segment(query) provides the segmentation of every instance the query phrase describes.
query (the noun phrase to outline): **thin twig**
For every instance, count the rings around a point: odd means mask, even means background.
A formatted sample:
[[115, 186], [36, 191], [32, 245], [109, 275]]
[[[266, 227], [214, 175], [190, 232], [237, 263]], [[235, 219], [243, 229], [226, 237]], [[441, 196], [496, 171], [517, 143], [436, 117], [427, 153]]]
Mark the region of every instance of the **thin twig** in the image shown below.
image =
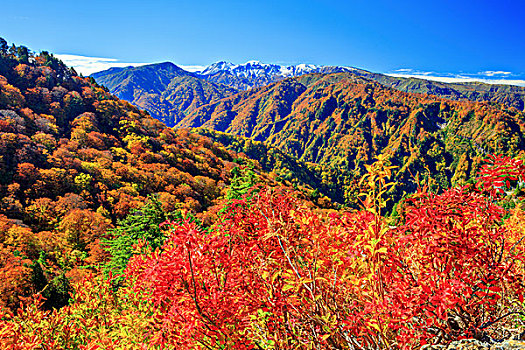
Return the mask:
[[498, 317], [498, 318], [479, 327], [479, 329], [483, 329], [488, 327], [511, 315], [515, 315], [514, 314], [518, 315], [525, 316], [525, 312], [515, 311], [514, 312], [510, 312], [502, 316]]

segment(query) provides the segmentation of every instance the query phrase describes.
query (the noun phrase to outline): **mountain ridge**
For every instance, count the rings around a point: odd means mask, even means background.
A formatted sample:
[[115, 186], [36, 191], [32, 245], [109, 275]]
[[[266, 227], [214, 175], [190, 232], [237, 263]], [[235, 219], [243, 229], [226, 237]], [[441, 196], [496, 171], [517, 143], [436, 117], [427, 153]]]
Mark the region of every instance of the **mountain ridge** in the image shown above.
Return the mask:
[[113, 68], [91, 75], [97, 82], [108, 87], [109, 91], [139, 107], [145, 109], [153, 116], [170, 126], [174, 126], [197, 108], [243, 91], [267, 85], [287, 78], [304, 75], [303, 73], [317, 73], [321, 74], [342, 73], [352, 74], [378, 82], [383, 85], [404, 92], [429, 94], [454, 100], [484, 101], [497, 104], [501, 103], [525, 111], [525, 88], [511, 85], [497, 85], [481, 83], [444, 83], [416, 78], [395, 77], [351, 67], [338, 67], [307, 65], [302, 64], [290, 66], [266, 64], [255, 61], [237, 65], [226, 61], [220, 61], [196, 72], [188, 72], [170, 62], [166, 62], [137, 67]]
[[200, 106], [233, 94], [238, 91], [232, 88], [204, 80], [170, 62], [164, 62], [142, 66], [125, 68], [110, 69], [90, 75], [100, 84], [107, 86], [110, 92], [122, 99], [126, 100], [139, 107], [145, 109], [154, 117], [172, 126], [185, 116], [188, 109], [192, 110]]
[[393, 178], [396, 185], [390, 195], [399, 200], [404, 193], [414, 192], [418, 185], [411, 174], [418, 174], [436, 191], [454, 184], [465, 183], [480, 165], [483, 155], [479, 152], [515, 154], [525, 149], [525, 117], [523, 112], [499, 104], [495, 105], [486, 102], [456, 101], [423, 94], [402, 92], [355, 74], [347, 73], [319, 74], [314, 73], [280, 81], [260, 88], [251, 89], [198, 108], [177, 124], [177, 127], [200, 127], [250, 138], [257, 141], [262, 141], [304, 162], [311, 162], [335, 171], [323, 175], [344, 190], [347, 203], [357, 203], [358, 181], [365, 171], [364, 164], [369, 164], [375, 157], [383, 155], [398, 167]]
[[311, 64], [283, 65], [262, 63], [259, 61], [253, 60], [242, 64], [234, 64], [230, 62], [221, 61], [211, 64], [201, 71], [194, 72], [196, 75], [206, 80], [231, 86], [240, 90], [245, 90], [256, 87], [260, 87], [287, 78], [312, 73], [330, 73], [350, 71], [354, 68], [334, 66], [319, 66]]
[[515, 85], [499, 84], [491, 84], [479, 81], [455, 83], [453, 82], [446, 83], [437, 81], [411, 77], [396, 77], [385, 74], [370, 72], [358, 69], [353, 72], [356, 74], [374, 80], [384, 85], [404, 92], [429, 94], [444, 98], [455, 100], [463, 100], [500, 103], [516, 108], [519, 110], [525, 110], [525, 87]]

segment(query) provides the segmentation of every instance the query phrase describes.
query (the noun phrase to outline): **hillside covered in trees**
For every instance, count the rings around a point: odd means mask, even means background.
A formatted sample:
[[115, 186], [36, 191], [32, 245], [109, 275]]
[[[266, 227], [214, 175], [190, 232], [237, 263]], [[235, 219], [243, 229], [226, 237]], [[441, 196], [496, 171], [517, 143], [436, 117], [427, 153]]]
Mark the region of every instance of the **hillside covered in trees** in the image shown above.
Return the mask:
[[[413, 79], [397, 78], [356, 69], [337, 73], [328, 70], [322, 74], [304, 75], [235, 94], [235, 90], [224, 90], [227, 85], [217, 85], [214, 91], [193, 87], [208, 83], [195, 74], [186, 72], [171, 64], [166, 63], [141, 67], [115, 68], [93, 75], [121, 97], [152, 112], [154, 116], [180, 127], [199, 127], [241, 136], [254, 141], [260, 141], [282, 153], [296, 158], [296, 167], [288, 174], [300, 173], [302, 168], [309, 168], [316, 188], [336, 202], [349, 204], [356, 203], [356, 195], [360, 191], [358, 183], [365, 170], [364, 165], [379, 154], [386, 154], [399, 169], [395, 175], [398, 185], [390, 193], [396, 201], [406, 193], [412, 193], [422, 182], [436, 190], [469, 180], [479, 167], [481, 158], [486, 153], [501, 152], [511, 155], [523, 149], [523, 143], [518, 129], [522, 131], [524, 89], [519, 87], [468, 83], [449, 84]], [[163, 96], [179, 96], [170, 100], [173, 106], [167, 109], [159, 99], [143, 99], [136, 96], [154, 96], [142, 93], [156, 82], [165, 80], [171, 93], [156, 91]], [[218, 64], [210, 66], [212, 75], [233, 74]], [[230, 149], [243, 152], [240, 148], [229, 144]], [[454, 102], [434, 95], [462, 101]], [[239, 79], [251, 79], [241, 74]], [[511, 133], [514, 140], [506, 140]], [[181, 82], [182, 77], [191, 83]], [[269, 71], [264, 77], [272, 76]]]
[[192, 73], [186, 71], [169, 62], [143, 66], [122, 68], [112, 68], [106, 71], [96, 73], [91, 76], [101, 85], [107, 86], [111, 93], [121, 99], [128, 101], [142, 109], [146, 110], [154, 117], [162, 121], [169, 126], [173, 126], [187, 115], [191, 111], [202, 105], [213, 102], [236, 93], [237, 89], [207, 81]]
[[154, 117], [165, 122], [168, 126], [172, 126], [189, 114], [196, 108], [232, 95], [243, 90], [260, 87], [292, 77], [313, 73], [328, 74], [345, 72], [349, 75], [375, 81], [386, 87], [390, 87], [403, 92], [426, 94], [447, 99], [502, 104], [516, 108], [521, 111], [525, 110], [525, 87], [506, 85], [489, 84], [477, 82], [449, 83], [413, 78], [396, 77], [355, 68], [346, 67], [316, 66], [306, 65], [286, 66], [248, 62], [237, 66], [227, 62], [216, 62], [200, 72], [188, 72], [169, 62], [165, 62], [137, 67], [111, 68], [91, 75], [98, 83], [105, 86], [118, 97], [146, 110]]
[[89, 78], [81, 77], [46, 51], [34, 56], [24, 47], [2, 45], [0, 55], [0, 233], [1, 260], [0, 306], [18, 307], [19, 297], [42, 291], [53, 306], [66, 304], [69, 280], [77, 280], [108, 256], [99, 243], [106, 232], [129, 214], [149, 202], [148, 197], [153, 195], [166, 213], [176, 211], [194, 213], [205, 224], [215, 221], [218, 201], [226, 195], [233, 179], [239, 183], [239, 168], [253, 168], [259, 181], [273, 182], [260, 169], [258, 164], [240, 156], [206, 137], [183, 130], [174, 130], [123, 100], [119, 100]]
[[360, 179], [366, 172], [365, 166], [382, 154], [397, 168], [393, 174], [396, 185], [388, 190], [395, 202], [406, 193], [412, 193], [423, 183], [436, 191], [457, 184], [464, 184], [476, 173], [486, 153], [503, 153], [509, 155], [516, 155], [525, 148], [525, 141], [523, 137], [525, 117], [524, 112], [504, 105], [441, 99], [430, 95], [403, 93], [370, 80], [346, 73], [326, 75], [313, 74], [285, 80], [262, 88], [249, 90], [199, 108], [179, 123], [177, 127], [201, 127], [237, 135], [264, 142], [301, 161], [318, 165], [324, 181], [333, 185], [342, 192], [347, 204], [356, 203]]
[[522, 111], [525, 110], [525, 87], [510, 85], [490, 84], [479, 82], [447, 83], [416, 78], [395, 77], [383, 74], [369, 72], [364, 70], [355, 70], [354, 73], [360, 76], [376, 81], [385, 86], [390, 87], [403, 92], [427, 94], [449, 99], [458, 100], [464, 100], [480, 102], [490, 102], [494, 104], [504, 104]]
[[[442, 346], [458, 339], [474, 338], [489, 345], [524, 333], [525, 243], [523, 125], [523, 112], [502, 106], [441, 100], [423, 95], [401, 93], [365, 79], [344, 75], [307, 75], [238, 94], [199, 108], [183, 123], [205, 127], [199, 130], [173, 129], [112, 94], [89, 78], [81, 77], [46, 51], [36, 55], [23, 46], [10, 46], [0, 38], [0, 348], [21, 350], [50, 349], [418, 349], [432, 343]], [[347, 207], [335, 207], [320, 192], [335, 195], [342, 184]], [[415, 190], [399, 202], [399, 189], [411, 189]], [[394, 201], [398, 204], [395, 212], [386, 211]], [[402, 177], [413, 171], [412, 181]]]

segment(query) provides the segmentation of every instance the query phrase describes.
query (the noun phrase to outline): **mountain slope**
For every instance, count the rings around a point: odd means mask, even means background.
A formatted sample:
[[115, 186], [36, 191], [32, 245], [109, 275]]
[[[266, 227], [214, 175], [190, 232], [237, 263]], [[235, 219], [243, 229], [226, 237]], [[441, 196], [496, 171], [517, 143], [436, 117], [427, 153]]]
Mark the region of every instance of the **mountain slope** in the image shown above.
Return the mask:
[[403, 92], [429, 94], [444, 98], [456, 100], [466, 100], [482, 102], [490, 102], [504, 104], [508, 106], [517, 108], [519, 110], [525, 110], [525, 87], [509, 85], [493, 84], [488, 84], [479, 82], [447, 83], [416, 78], [395, 77], [383, 74], [375, 73], [357, 69], [351, 72], [355, 74], [378, 82], [385, 86], [390, 87]]
[[525, 131], [524, 114], [514, 109], [498, 108], [482, 103], [452, 101], [427, 95], [404, 93], [350, 73], [338, 73], [329, 75], [311, 74], [278, 82], [265, 87], [243, 92], [212, 104], [202, 106], [177, 125], [181, 127], [202, 127], [235, 134], [265, 142], [302, 161], [316, 163], [334, 171], [324, 175], [345, 190], [345, 197], [349, 203], [354, 203], [359, 189], [358, 183], [365, 170], [364, 165], [371, 162], [376, 156], [383, 154], [398, 168], [395, 173], [396, 186], [392, 190], [394, 199], [399, 199], [403, 192], [413, 192], [421, 181], [437, 190], [453, 183], [464, 183], [480, 164], [483, 152], [515, 154], [525, 148]]
[[234, 64], [222, 61], [212, 64], [200, 72], [190, 73], [168, 62], [138, 67], [114, 68], [91, 75], [101, 84], [107, 86], [110, 91], [119, 97], [147, 110], [153, 116], [169, 125], [173, 126], [200, 106], [211, 103], [232, 95], [241, 90], [264, 86], [287, 78], [312, 73], [328, 74], [342, 72], [352, 73], [359, 76], [376, 81], [383, 85], [404, 92], [429, 94], [448, 99], [500, 103], [525, 111], [525, 88], [516, 86], [478, 83], [444, 83], [414, 78], [395, 77], [355, 68], [307, 65], [303, 64], [288, 66], [261, 63], [256, 61], [251, 61], [244, 64]]
[[[110, 91], [116, 95], [120, 96], [124, 99], [130, 101], [138, 99], [145, 93], [161, 93], [174, 77], [185, 76], [189, 73], [169, 62], [154, 64], [136, 67], [112, 68], [105, 71], [95, 73], [91, 76], [100, 84], [110, 87]], [[134, 85], [141, 86], [142, 90], [135, 91]]]
[[164, 122], [169, 126], [173, 125], [185, 116], [188, 111], [205, 104], [219, 100], [224, 97], [234, 94], [237, 90], [216, 84], [199, 78], [193, 74], [184, 70], [169, 62], [136, 67], [114, 68], [91, 75], [98, 83], [107, 87], [111, 93], [122, 99], [126, 100], [137, 106], [146, 110], [154, 117]]
[[253, 61], [237, 65], [223, 61], [212, 64], [202, 71], [195, 73], [204, 79], [234, 87], [240, 90], [244, 90], [255, 87], [260, 87], [287, 78], [312, 73], [328, 74], [342, 72], [349, 72], [378, 82], [386, 86], [405, 92], [430, 94], [450, 99], [493, 102], [498, 103], [503, 103], [521, 110], [525, 110], [525, 88], [520, 86], [488, 84], [476, 82], [470, 83], [445, 83], [415, 78], [396, 77], [355, 68], [335, 66], [320, 66], [300, 64], [300, 65], [285, 66], [273, 64], [264, 64], [257, 61]]
[[[516, 111], [497, 112], [499, 102], [522, 109], [524, 89], [518, 87], [481, 84], [446, 84], [415, 79], [397, 78], [356, 69], [337, 67], [322, 67], [303, 65], [287, 67], [250, 62], [242, 66], [220, 61], [199, 73], [202, 78], [212, 79], [243, 88], [278, 80], [277, 84], [248, 90], [226, 96], [212, 89], [206, 91], [202, 86], [207, 82], [179, 69], [164, 80], [170, 79], [169, 88], [160, 94], [144, 94], [135, 103], [147, 108], [153, 115], [179, 127], [203, 127], [266, 142], [303, 162], [311, 162], [323, 167], [325, 174], [324, 188], [332, 188], [331, 193], [338, 193], [333, 188], [348, 188], [347, 195], [330, 197], [339, 202], [343, 197], [354, 203], [357, 179], [363, 171], [362, 158], [366, 153], [365, 163], [381, 152], [382, 148], [408, 144], [407, 140], [419, 138], [415, 131], [409, 136], [398, 130], [401, 122], [416, 110], [421, 101], [430, 104], [435, 102], [460, 108], [451, 112], [455, 118], [459, 111], [490, 108], [495, 110], [494, 114], [508, 113], [515, 115]], [[453, 143], [472, 143], [472, 136], [445, 139], [446, 131], [427, 129], [431, 125], [444, 125], [449, 117], [441, 108], [424, 123], [425, 132], [430, 132], [437, 146], [446, 161], [431, 171], [435, 188], [446, 187], [450, 182], [467, 179], [480, 159], [474, 160], [476, 153], [471, 152], [464, 156], [462, 150], [446, 151], [442, 144], [448, 141], [450, 148]], [[385, 123], [385, 114], [391, 129], [393, 123], [397, 131], [391, 135], [381, 124], [378, 130], [369, 130], [360, 136], [362, 124], [366, 126], [366, 115], [377, 112], [373, 101], [371, 106], [363, 105], [363, 100], [373, 100], [375, 91], [387, 91], [398, 99], [394, 106], [380, 106], [379, 123]], [[417, 165], [405, 167], [407, 160], [411, 164], [415, 161], [417, 145], [413, 146], [395, 163], [400, 166], [403, 183], [398, 192], [398, 198], [403, 191], [412, 192], [416, 186], [411, 176], [427, 169], [421, 160]], [[432, 94], [458, 100], [470, 99], [487, 101], [495, 105], [480, 107], [467, 103], [451, 104], [433, 96], [400, 95], [396, 90]], [[353, 84], [370, 86], [372, 97], [355, 97], [356, 91], [334, 88], [339, 84], [347, 87]], [[332, 69], [341, 69], [345, 72], [329, 74], [308, 74], [282, 80], [284, 75], [290, 76], [316, 70], [326, 73]], [[470, 164], [465, 172], [456, 174], [457, 162]], [[138, 80], [133, 80], [132, 84], [137, 91], [143, 91]], [[519, 124], [510, 126], [513, 133], [520, 129]], [[416, 120], [412, 126], [417, 129], [422, 121]], [[475, 149], [486, 146], [476, 144], [470, 147]], [[395, 115], [401, 115], [399, 120], [390, 120]], [[300, 129], [307, 137], [296, 135]], [[344, 159], [356, 157], [362, 160], [357, 161]], [[119, 74], [130, 69], [118, 70]], [[373, 152], [363, 149], [374, 148]], [[407, 100], [415, 100], [407, 105]], [[390, 90], [384, 86], [395, 88]]]
[[[150, 195], [156, 195], [165, 211], [180, 210], [195, 214], [206, 223], [215, 216], [213, 207], [225, 195], [239, 161], [250, 164], [263, 180], [268, 178], [257, 165], [205, 137], [182, 130], [174, 130], [123, 100], [119, 100], [89, 78], [81, 77], [47, 52], [34, 56], [20, 48], [13, 53], [0, 51], [0, 276], [0, 306], [18, 307], [19, 297], [42, 291], [49, 307], [58, 307], [67, 303], [70, 280], [79, 278], [107, 257], [99, 242], [104, 233], [135, 208], [141, 207]], [[169, 66], [166, 71], [166, 81], [170, 73]]]
[[292, 156], [274, 147], [270, 147], [266, 143], [252, 140], [252, 139], [228, 133], [219, 132], [203, 128], [194, 129], [195, 132], [223, 145], [228, 149], [246, 156], [251, 159], [256, 161], [264, 171], [268, 172], [270, 176], [280, 182], [304, 189], [304, 185], [309, 186], [305, 191], [310, 199], [321, 207], [328, 207], [327, 199], [330, 198], [332, 202], [341, 203], [345, 201], [339, 188], [332, 182], [322, 176], [322, 168], [318, 164], [303, 162]]

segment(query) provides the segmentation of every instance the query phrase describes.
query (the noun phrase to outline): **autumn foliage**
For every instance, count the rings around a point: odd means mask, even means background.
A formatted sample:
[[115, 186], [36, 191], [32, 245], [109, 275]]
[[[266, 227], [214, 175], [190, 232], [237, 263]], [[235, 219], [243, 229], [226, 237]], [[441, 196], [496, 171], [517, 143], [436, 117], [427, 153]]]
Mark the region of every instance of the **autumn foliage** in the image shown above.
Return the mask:
[[[215, 220], [214, 207], [225, 194], [231, 178], [231, 170], [240, 165], [234, 161], [242, 158], [209, 139], [184, 130], [173, 130], [124, 101], [119, 100], [88, 78], [79, 76], [47, 52], [35, 56], [23, 49], [13, 49], [0, 53], [0, 244], [1, 251], [0, 278], [0, 305], [16, 310], [20, 298], [40, 291], [47, 298], [46, 307], [60, 307], [66, 304], [70, 290], [69, 281], [76, 281], [109, 257], [99, 243], [108, 230], [117, 226], [118, 222], [145, 204], [150, 193], [157, 195], [166, 213], [178, 210], [192, 212], [207, 223]], [[242, 161], [247, 164], [257, 167], [256, 162]]]
[[[403, 224], [393, 228], [378, 212], [381, 202], [368, 201], [371, 205], [361, 211], [341, 214], [319, 215], [283, 193], [272, 191], [262, 192], [253, 203], [234, 203], [225, 221], [208, 234], [189, 222], [175, 225], [166, 247], [152, 256], [136, 257], [128, 267], [128, 277], [136, 276], [134, 289], [151, 291], [154, 302], [167, 316], [164, 329], [174, 330], [158, 337], [188, 347], [224, 345], [234, 348], [293, 348], [302, 344], [314, 344], [326, 348], [414, 346], [432, 340], [446, 340], [484, 335], [496, 319], [506, 313], [512, 301], [522, 301], [524, 247], [502, 222], [504, 211], [486, 198], [465, 188], [455, 188], [437, 196], [421, 192], [407, 202]], [[383, 172], [374, 182], [378, 187], [388, 172]]]
[[[465, 185], [474, 179], [487, 154], [502, 154], [512, 157], [525, 150], [525, 134], [524, 112], [498, 103], [483, 103], [464, 100], [454, 101], [426, 94], [406, 93], [351, 73], [309, 74], [287, 79], [262, 87], [246, 91], [197, 108], [181, 121], [177, 126], [205, 128], [249, 138], [249, 142], [235, 142], [229, 146], [233, 149], [244, 148], [247, 155], [254, 153], [252, 143], [259, 141], [271, 146], [312, 166], [310, 170], [316, 178], [317, 189], [335, 201], [358, 209], [359, 180], [366, 172], [366, 164], [370, 165], [377, 156], [382, 155], [397, 167], [392, 176], [394, 184], [389, 190], [389, 196], [397, 203], [405, 193], [414, 193], [424, 182], [434, 193], [458, 185]], [[271, 159], [270, 155], [258, 155], [256, 159]], [[295, 172], [301, 172], [300, 166], [294, 166]], [[450, 86], [441, 90], [449, 91]], [[422, 87], [429, 85], [417, 83]], [[216, 139], [225, 139], [219, 135]]]
[[[431, 181], [396, 205], [396, 212], [390, 213], [396, 168], [388, 155], [378, 155], [376, 160], [362, 165], [367, 172], [354, 183], [357, 210], [323, 209], [307, 200], [303, 193], [263, 180], [257, 165], [237, 167], [237, 155], [202, 136], [168, 128], [71, 71], [47, 53], [34, 57], [21, 50], [0, 56], [0, 192], [0, 348], [17, 349], [365, 349], [418, 348], [427, 343], [446, 343], [460, 338], [497, 339], [510, 336], [501, 330], [524, 331], [525, 218], [522, 193], [525, 168], [521, 159], [500, 155], [477, 160], [480, 171], [477, 180], [433, 193]], [[470, 167], [466, 158], [455, 165], [464, 170]]]
[[[380, 214], [391, 168], [381, 159], [370, 168], [365, 182], [374, 186], [364, 200], [363, 210], [350, 212], [322, 211], [308, 206], [285, 190], [265, 188], [242, 199], [231, 201], [219, 222], [205, 230], [190, 219], [165, 223], [171, 231], [161, 250], [133, 256], [125, 271], [125, 285], [116, 291], [103, 279], [91, 277], [80, 282], [71, 305], [46, 315], [32, 306], [12, 317], [4, 316], [2, 335], [6, 341], [22, 336], [41, 342], [45, 339], [60, 339], [67, 349], [62, 327], [65, 318], [75, 329], [73, 338], [86, 349], [140, 347], [147, 348], [280, 349], [303, 348], [319, 349], [364, 348], [416, 348], [428, 342], [444, 342], [467, 337], [496, 337], [502, 324], [520, 324], [516, 317], [523, 309], [525, 248], [523, 241], [524, 218], [521, 209], [505, 210], [494, 203], [492, 199], [472, 188], [458, 187], [437, 195], [420, 191], [405, 203], [403, 215], [397, 225]], [[12, 326], [27, 318], [36, 318], [36, 326]], [[130, 333], [130, 319], [134, 320], [136, 327]]]

